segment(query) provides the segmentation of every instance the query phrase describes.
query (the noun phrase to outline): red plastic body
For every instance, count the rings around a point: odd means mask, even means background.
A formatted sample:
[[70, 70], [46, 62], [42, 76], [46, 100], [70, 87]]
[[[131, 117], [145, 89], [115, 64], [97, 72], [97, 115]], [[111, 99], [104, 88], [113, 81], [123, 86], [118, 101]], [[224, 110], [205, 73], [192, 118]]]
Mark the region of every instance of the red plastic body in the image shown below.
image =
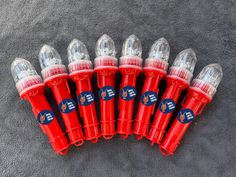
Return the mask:
[[[101, 133], [105, 140], [106, 139], [110, 139], [116, 134], [115, 127], [115, 98], [113, 98], [109, 100], [100, 99], [100, 103], [101, 121]], [[97, 82], [98, 86], [100, 89], [106, 86], [110, 86], [114, 88], [115, 88], [115, 78], [118, 68], [114, 67], [100, 67], [102, 68], [98, 68], [94, 71], [97, 73]]]
[[[78, 104], [80, 113], [80, 116], [83, 120], [84, 125], [83, 126], [85, 134], [85, 139], [90, 141], [96, 143], [101, 135], [100, 133], [99, 126], [99, 121], [98, 123], [95, 106], [94, 100], [92, 103], [88, 105], [84, 105]], [[92, 88], [90, 80], [92, 76], [93, 72], [94, 71], [83, 71], [74, 74], [70, 74], [70, 78], [76, 83], [77, 89], [77, 98], [83, 92], [92, 92]]]
[[[79, 121], [78, 116], [76, 110], [73, 110], [73, 111], [69, 113], [65, 113], [61, 112], [62, 117], [66, 128], [67, 133], [69, 137], [71, 144], [73, 144], [76, 146], [81, 146], [84, 142], [84, 137], [81, 125]], [[68, 75], [66, 74], [67, 75], [55, 76], [46, 80], [48, 81], [45, 81], [45, 84], [51, 89], [55, 99], [58, 105], [64, 100], [67, 99], [72, 99], [70, 94], [70, 90], [68, 84]]]
[[[155, 143], [160, 144], [165, 133], [166, 128], [169, 123], [171, 117], [174, 110], [173, 111], [168, 113], [164, 113], [161, 109], [163, 108], [159, 106], [159, 107], [156, 112], [155, 115], [154, 119], [149, 132], [146, 138], [150, 140], [152, 145]], [[166, 79], [167, 83], [167, 88], [164, 93], [162, 97], [160, 104], [163, 100], [170, 99], [176, 104], [180, 96], [181, 92], [189, 86], [188, 82], [181, 79], [180, 79], [167, 75]]]
[[[184, 117], [180, 114], [181, 115], [179, 119], [177, 117], [174, 121], [170, 129], [167, 133], [166, 137], [163, 140], [160, 146], [160, 150], [163, 154], [167, 156], [173, 154], [176, 150], [180, 142], [191, 123], [192, 121], [186, 123], [182, 122], [182, 118], [185, 119], [185, 117]], [[209, 97], [203, 92], [194, 88], [190, 87], [187, 95], [183, 101], [181, 110], [182, 112], [187, 109], [190, 109], [194, 115], [194, 117], [199, 115], [202, 111], [206, 105], [207, 103], [211, 102], [211, 98]]]
[[[56, 154], [65, 155], [67, 152], [70, 145], [56, 118], [55, 119], [55, 115], [53, 119], [50, 123], [46, 124], [40, 124], [41, 129], [48, 138]], [[44, 95], [44, 88], [43, 84], [38, 86], [33, 87], [22, 94], [21, 93], [21, 98], [26, 100], [29, 101], [32, 107], [32, 110], [36, 118], [37, 116], [38, 118], [39, 113], [46, 110], [52, 112], [52, 111]]]
[[[157, 99], [156, 97], [156, 101], [152, 103], [154, 104], [149, 105], [145, 105], [142, 100], [142, 95], [140, 101], [139, 103], [138, 112], [136, 117], [135, 120], [133, 133], [136, 134], [137, 139], [139, 140], [146, 136], [148, 132], [150, 121], [151, 116], [154, 112], [155, 107]], [[157, 94], [159, 89], [158, 88], [159, 82], [166, 74], [166, 72], [161, 70], [153, 69], [148, 69], [144, 68], [144, 74], [145, 76], [144, 85], [142, 89], [142, 94], [143, 95], [149, 91], [153, 92]], [[146, 99], [150, 99], [147, 95], [146, 98]]]
[[[119, 97], [119, 101], [118, 104], [119, 114], [117, 126], [117, 133], [121, 135], [122, 138], [126, 138], [131, 134], [132, 134], [133, 113], [134, 103], [135, 98], [134, 98], [130, 100], [125, 100]], [[122, 76], [122, 80], [120, 86], [120, 90], [125, 87], [128, 86], [134, 87], [135, 89], [136, 84], [136, 80], [141, 71], [141, 68], [137, 67], [138, 68], [126, 66], [121, 68], [119, 68], [119, 70]]]

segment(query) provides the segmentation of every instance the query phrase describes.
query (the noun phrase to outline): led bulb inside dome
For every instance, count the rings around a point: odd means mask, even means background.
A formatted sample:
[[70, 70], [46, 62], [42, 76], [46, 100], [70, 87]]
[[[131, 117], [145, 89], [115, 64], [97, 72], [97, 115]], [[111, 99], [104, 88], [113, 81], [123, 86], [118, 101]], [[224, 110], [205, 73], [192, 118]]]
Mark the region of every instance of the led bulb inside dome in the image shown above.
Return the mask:
[[198, 79], [207, 84], [209, 84], [213, 86], [215, 88], [217, 88], [222, 79], [223, 75], [222, 67], [219, 64], [215, 63], [217, 64], [212, 64], [205, 66], [195, 79]]
[[41, 72], [43, 78], [45, 82], [53, 78], [51, 77], [54, 76], [59, 76], [57, 77], [64, 75], [64, 76], [68, 75], [66, 69], [65, 65], [62, 64], [62, 61], [60, 56], [56, 50], [52, 47], [48, 45], [44, 45], [41, 49], [39, 53], [39, 60], [42, 71]]
[[11, 67], [11, 72], [14, 80], [16, 84], [16, 87], [20, 95], [21, 95], [30, 88], [32, 88], [32, 86], [41, 85], [43, 84], [42, 81], [41, 77], [39, 76], [34, 67], [30, 62], [24, 59], [20, 58], [17, 58], [12, 62]]
[[17, 83], [19, 81], [30, 76], [38, 76], [38, 74], [35, 69], [33, 65], [28, 61], [24, 59], [20, 58], [17, 58], [12, 62], [11, 67], [11, 72], [15, 82]]
[[176, 67], [177, 67], [188, 70], [189, 72], [193, 73], [197, 60], [195, 52], [191, 49], [186, 49], [184, 50], [179, 53], [174, 61], [173, 65], [171, 66]]
[[170, 47], [168, 41], [163, 37], [155, 41], [151, 48], [149, 52], [149, 58], [153, 58], [165, 60], [167, 63], [169, 58], [170, 52]]
[[115, 46], [114, 42], [111, 37], [105, 34], [101, 36], [98, 40], [96, 44], [95, 52], [97, 57], [104, 56], [110, 56], [115, 57], [116, 53]]
[[211, 97], [213, 97], [220, 82], [221, 82], [223, 75], [222, 67], [219, 64], [215, 63], [216, 64], [211, 64], [204, 67], [202, 70], [192, 82], [192, 87], [196, 87], [200, 89], [210, 96]]
[[61, 65], [62, 63], [61, 57], [60, 56], [56, 50], [52, 47], [48, 45], [44, 45], [41, 49], [39, 53], [39, 59], [40, 65], [42, 70], [50, 66], [57, 65]]
[[77, 73], [81, 71], [82, 70], [90, 70], [91, 73], [92, 67], [92, 63], [90, 60], [90, 59], [87, 48], [86, 48], [85, 44], [77, 39], [74, 39], [69, 45], [67, 49], [68, 57], [69, 64], [68, 67], [70, 73]]
[[90, 60], [90, 58], [88, 52], [88, 51], [84, 43], [77, 39], [73, 39], [71, 43], [69, 45], [67, 49], [68, 56], [68, 60], [70, 64], [71, 63], [75, 61], [82, 60]]
[[176, 77], [177, 77], [186, 81], [187, 81], [189, 84], [192, 78], [193, 74], [193, 73], [197, 60], [195, 52], [191, 49], [186, 49], [182, 51], [177, 55], [177, 56], [169, 70], [169, 75]]
[[142, 53], [142, 47], [141, 42], [138, 37], [137, 38], [134, 34], [132, 35], [131, 35], [127, 38], [123, 44], [122, 51], [122, 56], [136, 56], [141, 57]]

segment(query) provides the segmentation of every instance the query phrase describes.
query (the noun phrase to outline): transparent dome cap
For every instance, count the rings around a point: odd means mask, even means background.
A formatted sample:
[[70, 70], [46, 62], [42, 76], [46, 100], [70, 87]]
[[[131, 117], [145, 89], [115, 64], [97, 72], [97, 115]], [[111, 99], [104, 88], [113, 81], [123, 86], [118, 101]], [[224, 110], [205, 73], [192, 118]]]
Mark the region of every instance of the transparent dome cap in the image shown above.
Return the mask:
[[13, 78], [16, 83], [22, 79], [30, 76], [38, 76], [38, 75], [33, 65], [28, 61], [24, 59], [20, 58], [17, 58], [12, 62], [11, 67], [11, 71]]
[[50, 66], [57, 65], [61, 65], [62, 63], [61, 57], [60, 56], [56, 50], [52, 47], [48, 45], [44, 45], [41, 49], [39, 53], [39, 60], [42, 71], [45, 67], [46, 68]]
[[115, 57], [116, 53], [115, 45], [114, 42], [111, 37], [105, 34], [101, 36], [97, 41], [95, 51], [97, 57], [104, 56], [110, 56]]
[[69, 63], [71, 63], [75, 61], [82, 60], [90, 60], [90, 59], [87, 48], [86, 47], [84, 43], [77, 39], [73, 39], [69, 45], [67, 49], [68, 59]]
[[141, 57], [142, 53], [142, 47], [141, 42], [138, 37], [137, 38], [134, 34], [132, 35], [131, 35], [124, 41], [122, 49], [122, 56], [136, 56]]
[[222, 68], [219, 64], [215, 63], [216, 64], [211, 64], [204, 67], [202, 70], [194, 80], [199, 80], [206, 84], [210, 84], [212, 86], [216, 89], [221, 81], [223, 76], [223, 73]]
[[195, 52], [191, 49], [186, 49], [184, 50], [179, 53], [174, 61], [173, 65], [171, 66], [176, 67], [177, 67], [188, 70], [189, 72], [193, 73], [197, 60], [197, 58]]
[[166, 61], [167, 63], [169, 58], [170, 52], [170, 47], [168, 41], [163, 37], [155, 41], [151, 48], [149, 52], [149, 58], [153, 58], [162, 59]]

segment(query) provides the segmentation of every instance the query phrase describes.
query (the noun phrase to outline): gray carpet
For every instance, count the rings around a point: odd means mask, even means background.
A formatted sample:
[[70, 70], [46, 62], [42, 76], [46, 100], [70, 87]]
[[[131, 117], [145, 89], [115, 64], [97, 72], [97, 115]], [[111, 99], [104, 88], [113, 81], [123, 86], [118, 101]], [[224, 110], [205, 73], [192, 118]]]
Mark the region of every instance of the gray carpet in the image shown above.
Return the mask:
[[[236, 162], [236, 121], [235, 117], [236, 103], [236, 95], [235, 91], [236, 83], [235, 73], [236, 43], [236, 8], [234, 0], [225, 1], [191, 0], [165, 1], [155, 0], [143, 1], [139, 0], [133, 1], [78, 1], [20, 0], [16, 1], [2, 0], [0, 4], [0, 81], [1, 85], [0, 94], [0, 177], [21, 177], [25, 176], [36, 177], [66, 177], [70, 176], [93, 177], [142, 177], [147, 176], [154, 177], [232, 177], [236, 176], [235, 166]], [[54, 46], [59, 52], [65, 64], [67, 64], [66, 48], [71, 40], [76, 37], [83, 41], [87, 45], [92, 59], [95, 57], [94, 48], [97, 38], [105, 33], [109, 34], [114, 40], [117, 48], [118, 57], [120, 56], [122, 41], [133, 32], [141, 39], [143, 47], [143, 58], [146, 58], [149, 48], [154, 41], [163, 36], [169, 41], [171, 48], [170, 64], [172, 63], [177, 53], [186, 48], [190, 47], [194, 49], [199, 60], [196, 66], [195, 75], [201, 70], [204, 65], [217, 62], [223, 65], [224, 76], [212, 103], [207, 106], [200, 118], [195, 121], [188, 131], [175, 155], [168, 158], [161, 155], [157, 146], [151, 147], [146, 139], [138, 142], [132, 135], [128, 140], [123, 140], [118, 136], [110, 141], [100, 140], [96, 145], [88, 142], [80, 148], [71, 147], [67, 156], [63, 157], [54, 155], [46, 137], [42, 133], [34, 117], [29, 104], [19, 98], [10, 71], [10, 65], [15, 57], [21, 57], [30, 60], [40, 73], [39, 63], [37, 58], [40, 47], [45, 43]], [[47, 95], [52, 106], [56, 108], [55, 103], [52, 99], [51, 91], [47, 90]], [[143, 77], [139, 77], [139, 83], [143, 82]], [[70, 87], [74, 90], [74, 84], [70, 83]], [[95, 77], [92, 84], [96, 85]]]

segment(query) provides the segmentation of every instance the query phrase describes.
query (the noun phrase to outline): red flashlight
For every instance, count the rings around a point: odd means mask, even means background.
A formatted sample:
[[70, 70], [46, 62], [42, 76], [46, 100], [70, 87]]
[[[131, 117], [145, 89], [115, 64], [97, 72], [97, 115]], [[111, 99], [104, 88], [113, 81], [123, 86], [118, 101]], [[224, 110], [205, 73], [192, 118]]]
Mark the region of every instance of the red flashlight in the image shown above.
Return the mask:
[[69, 66], [68, 64], [70, 78], [76, 83], [77, 89], [77, 96], [79, 109], [80, 113], [80, 117], [83, 119], [84, 125], [83, 124], [85, 135], [85, 139], [95, 143], [97, 142], [100, 136], [99, 124], [97, 118], [95, 107], [94, 99], [94, 95], [92, 91], [92, 88], [90, 80], [93, 74], [92, 63], [89, 56], [86, 46], [80, 41], [76, 39], [74, 39], [69, 45], [67, 50], [68, 54]]
[[188, 93], [182, 103], [182, 107], [171, 127], [166, 136], [163, 140], [160, 146], [161, 153], [165, 155], [169, 155], [173, 154], [176, 150], [180, 142], [191, 123], [196, 116], [200, 115], [206, 105], [211, 101], [222, 78], [223, 74], [221, 66], [218, 64], [211, 64], [204, 67], [197, 77], [192, 81], [191, 86], [188, 90]]
[[144, 85], [142, 89], [142, 93], [138, 109], [138, 112], [135, 120], [134, 129], [133, 133], [136, 134], [137, 139], [139, 140], [146, 136], [149, 128], [149, 123], [151, 116], [153, 113], [155, 108], [156, 102], [158, 99], [158, 89], [159, 81], [166, 75], [166, 71], [168, 67], [168, 62], [170, 50], [169, 44], [165, 38], [161, 38], [155, 42], [152, 46], [149, 53], [149, 58], [146, 59], [144, 69], [143, 69], [145, 77]]
[[119, 113], [117, 129], [117, 133], [119, 133], [120, 134], [122, 138], [127, 138], [131, 133], [132, 135], [132, 129], [134, 101], [137, 92], [135, 87], [136, 85], [136, 81], [137, 77], [140, 73], [142, 70], [142, 57], [141, 59], [142, 52], [142, 48], [140, 40], [134, 35], [132, 35], [127, 38], [123, 44], [122, 51], [122, 56], [120, 59], [119, 70], [122, 76], [122, 80], [120, 85], [119, 100], [119, 106], [118, 104]]
[[68, 140], [65, 135], [61, 128], [44, 95], [44, 85], [41, 78], [37, 73], [35, 69], [31, 63], [24, 59], [16, 58], [13, 62], [11, 66], [11, 70], [13, 78], [16, 83], [16, 87], [18, 91], [21, 98], [29, 101], [32, 107], [32, 110], [39, 123], [42, 130], [48, 138], [55, 152], [61, 155], [63, 155], [67, 153], [69, 145]]
[[46, 45], [44, 45], [41, 49], [39, 54], [39, 58], [40, 64], [42, 71], [41, 71], [44, 81], [45, 84], [51, 89], [55, 99], [58, 105], [58, 108], [61, 113], [63, 120], [65, 124], [67, 132], [72, 145], [73, 144], [76, 146], [80, 146], [84, 143], [84, 138], [80, 122], [79, 121], [78, 116], [76, 110], [76, 104], [72, 98], [71, 99], [70, 90], [68, 84], [68, 74], [66, 70], [66, 67], [63, 65], [60, 57], [56, 50], [50, 46]]
[[101, 124], [101, 132], [104, 139], [110, 139], [116, 134], [115, 129], [115, 109], [114, 104], [115, 98], [115, 77], [118, 70], [117, 63], [117, 59], [115, 58], [115, 54], [116, 54], [114, 42], [108, 35], [105, 34], [99, 38], [96, 45], [96, 56], [97, 56], [94, 61], [95, 66], [94, 71], [96, 72], [97, 76], [97, 82], [98, 86], [100, 89], [99, 94], [100, 102]]
[[162, 97], [162, 99], [157, 110], [155, 114], [154, 120], [151, 126], [151, 128], [147, 136], [147, 138], [151, 141], [151, 145], [155, 143], [160, 144], [161, 141], [165, 133], [165, 130], [170, 120], [172, 114], [175, 109], [176, 104], [180, 96], [181, 92], [189, 86], [189, 83], [192, 77], [193, 73], [197, 60], [196, 56], [193, 50], [191, 49], [186, 49], [184, 50], [178, 54], [173, 64], [170, 68], [169, 73], [166, 78], [167, 84], [167, 88], [164, 93]]

